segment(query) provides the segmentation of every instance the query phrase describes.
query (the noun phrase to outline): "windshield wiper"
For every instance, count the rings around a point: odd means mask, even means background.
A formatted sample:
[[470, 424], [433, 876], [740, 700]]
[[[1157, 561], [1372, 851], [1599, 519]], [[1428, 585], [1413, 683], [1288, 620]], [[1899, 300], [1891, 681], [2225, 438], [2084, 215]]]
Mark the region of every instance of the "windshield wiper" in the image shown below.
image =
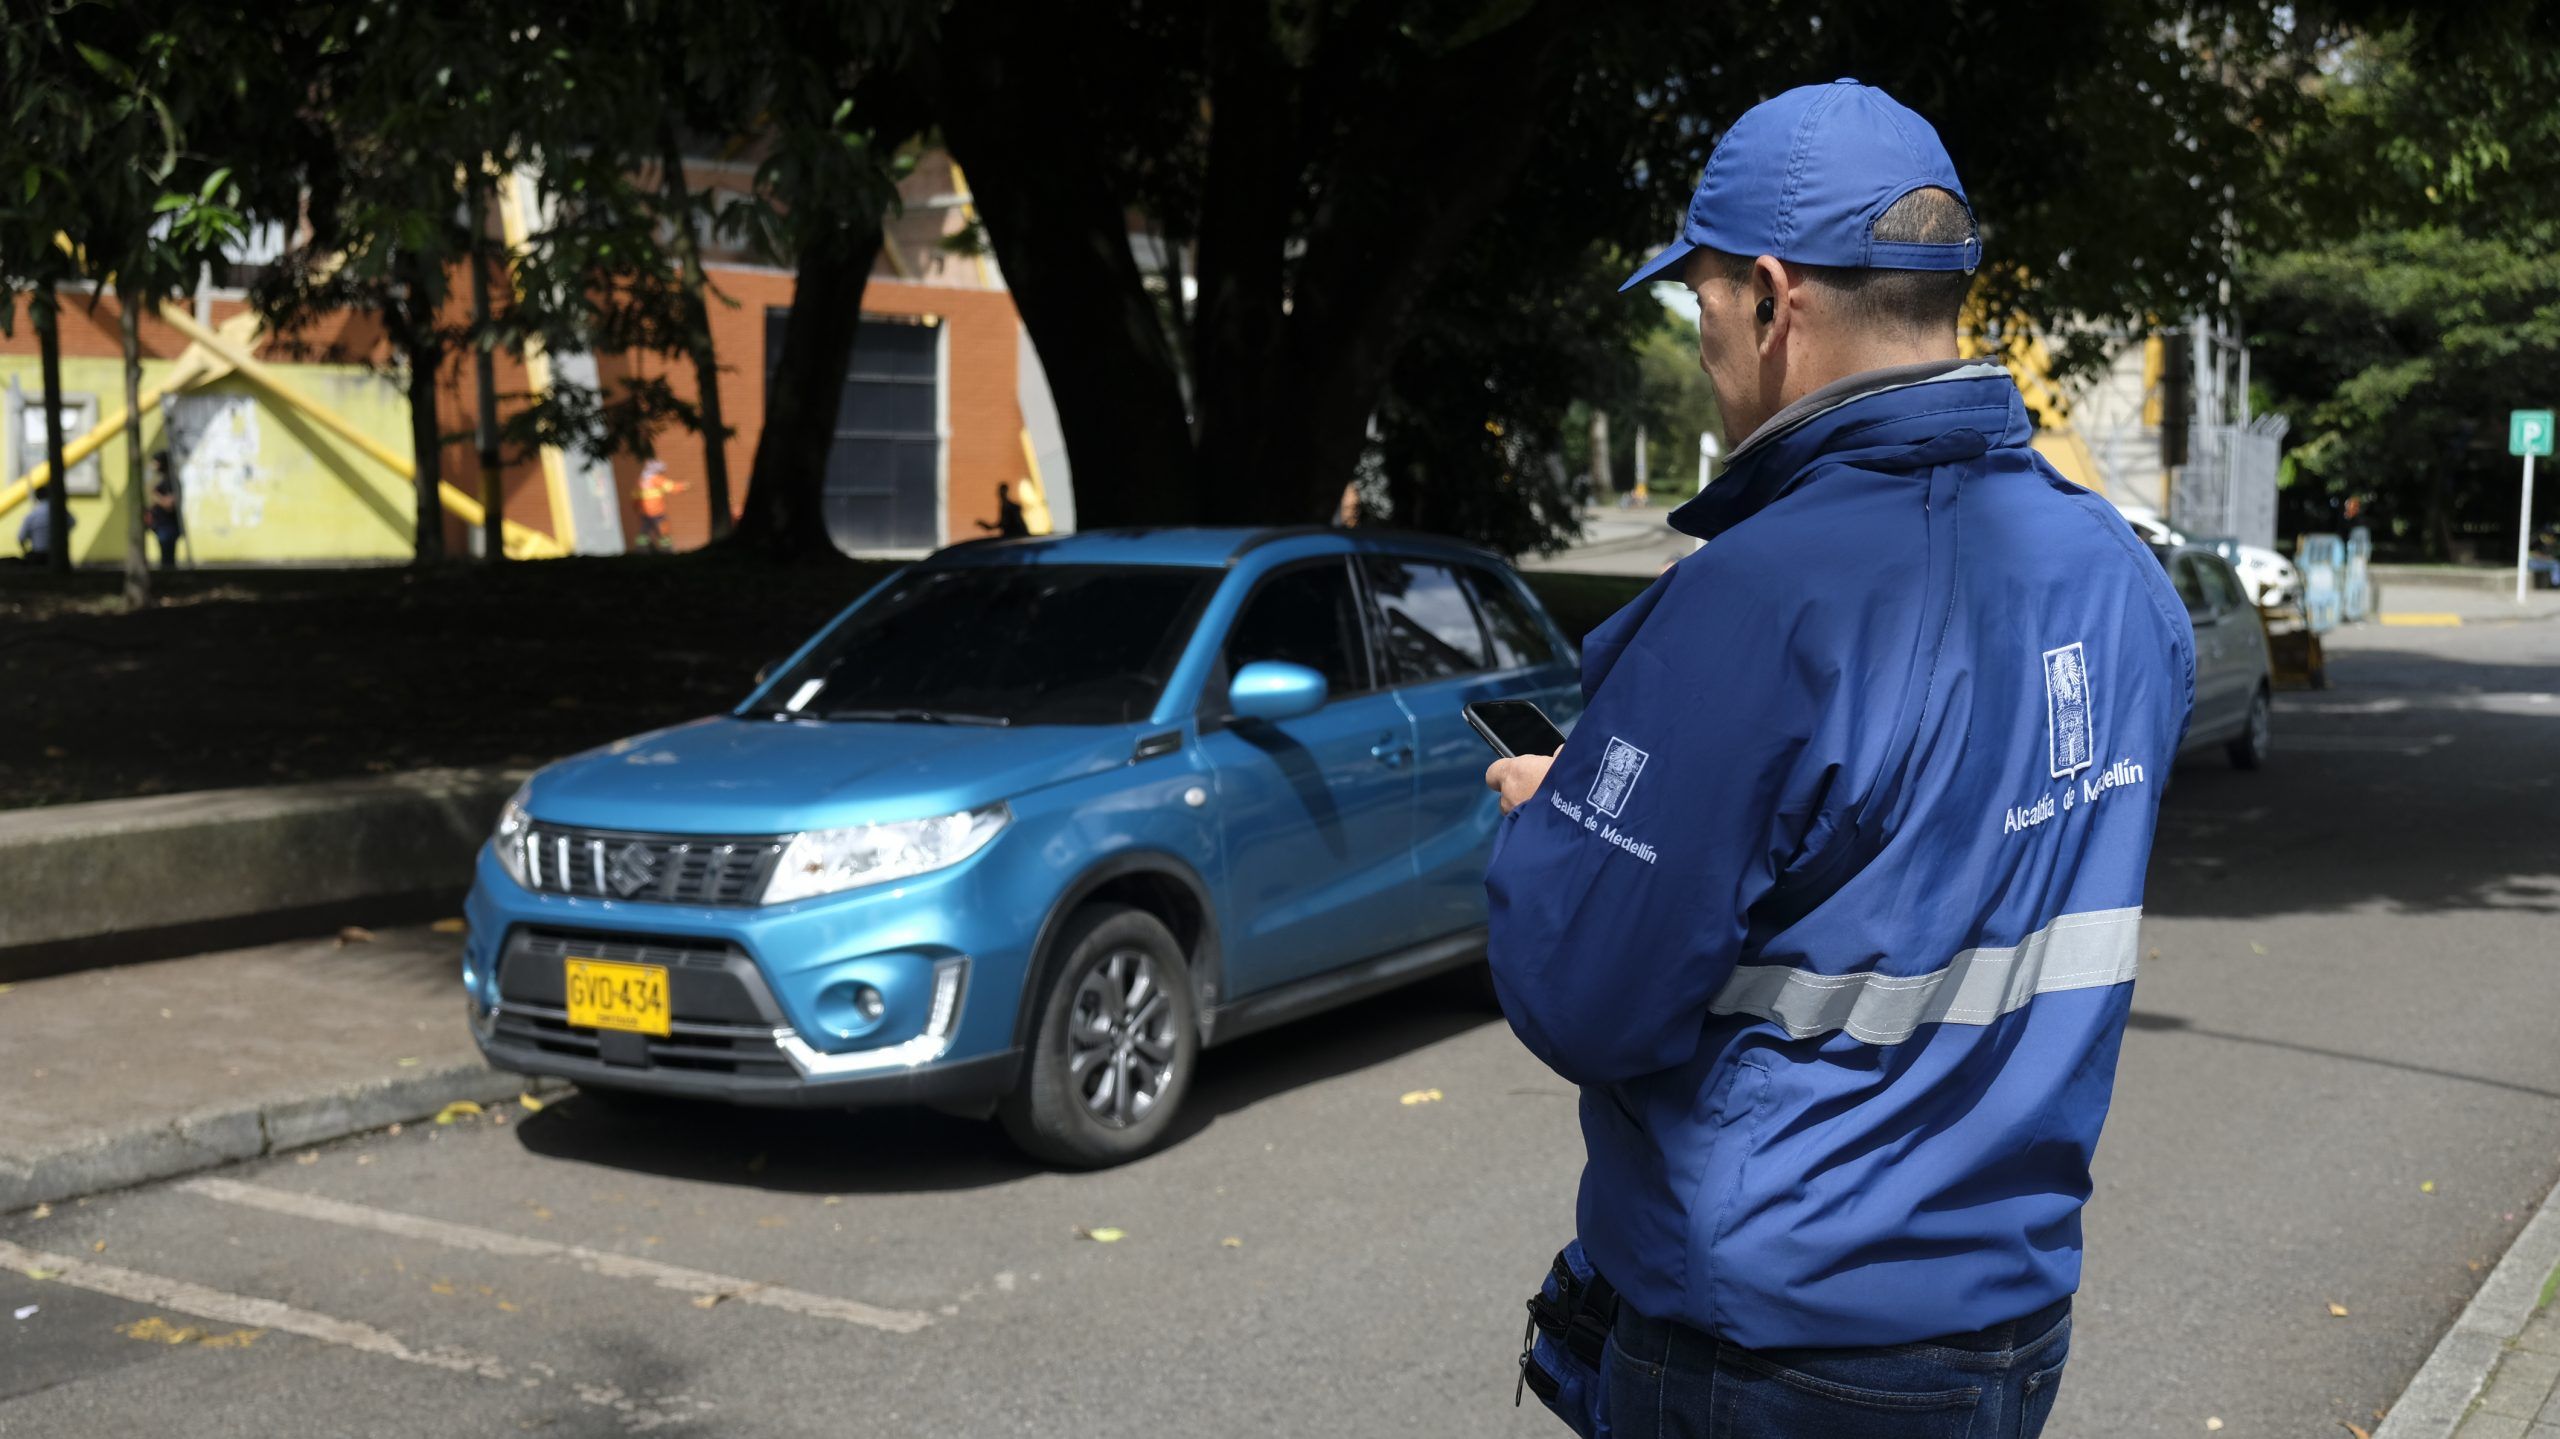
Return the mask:
[[949, 724], [990, 727], [1009, 727], [1012, 722], [1008, 717], [913, 708], [861, 710], [828, 710], [823, 717], [830, 720], [875, 721], [908, 723]]

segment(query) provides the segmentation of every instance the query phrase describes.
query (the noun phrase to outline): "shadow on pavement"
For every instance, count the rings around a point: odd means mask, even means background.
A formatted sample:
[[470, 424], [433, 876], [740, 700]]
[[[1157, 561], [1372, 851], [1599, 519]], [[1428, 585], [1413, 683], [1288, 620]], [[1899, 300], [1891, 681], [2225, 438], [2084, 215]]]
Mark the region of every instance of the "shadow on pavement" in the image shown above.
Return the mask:
[[[534, 1154], [661, 1176], [775, 1191], [832, 1194], [945, 1192], [993, 1186], [1042, 1172], [1044, 1167], [1018, 1153], [996, 1123], [907, 1108], [847, 1112], [764, 1110], [676, 1100], [615, 1107], [580, 1094], [554, 1103], [516, 1126], [517, 1141]], [[1205, 1055], [1170, 1142], [1178, 1147], [1227, 1116], [1306, 1085], [1352, 1074], [1500, 1019], [1476, 974], [1460, 971], [1211, 1050]]]
[[2560, 1091], [2434, 1067], [2381, 1058], [2376, 1055], [2200, 1027], [2185, 1018], [2136, 1010], [2129, 1015], [2126, 1026], [2134, 1031], [2179, 1033], [2196, 1037], [2283, 1050], [2299, 1054], [2344, 1061], [2494, 1088], [2541, 1098], [2560, 1100]]
[[[2480, 909], [2560, 915], [2560, 642], [2560, 626], [2432, 632], [2467, 636], [2429, 650], [2386, 648], [2363, 636], [2360, 648], [2332, 652], [2330, 689], [2279, 696], [2273, 757], [2259, 773], [2237, 772], [2214, 752], [2179, 765], [2164, 803], [2149, 879], [2148, 912], [2161, 916], [2231, 918], [2345, 912], [2370, 905], [2408, 914]], [[2512, 662], [2519, 649], [2544, 662]]]

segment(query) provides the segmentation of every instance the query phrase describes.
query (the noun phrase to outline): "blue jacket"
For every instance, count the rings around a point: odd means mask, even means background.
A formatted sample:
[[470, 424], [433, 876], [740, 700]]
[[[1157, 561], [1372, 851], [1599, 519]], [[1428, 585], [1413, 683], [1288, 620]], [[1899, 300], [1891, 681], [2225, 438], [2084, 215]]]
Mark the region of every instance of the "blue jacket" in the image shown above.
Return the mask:
[[2137, 924], [2157, 808], [2193, 700], [2193, 632], [2159, 564], [2106, 502], [2064, 480], [2035, 454], [2020, 394], [1998, 369], [1979, 365], [1844, 399], [1753, 441], [1672, 524], [1709, 541], [1593, 634], [1583, 653], [1587, 708], [1542, 790], [1502, 824], [1489, 870], [1492, 968], [1505, 1012], [1525, 1045], [1581, 1091], [1580, 1235], [1594, 1264], [1638, 1310], [1754, 1348], [1874, 1346], [1960, 1333], [2024, 1316], [2076, 1290], [2089, 1165], [2107, 1106], [2138, 953]]

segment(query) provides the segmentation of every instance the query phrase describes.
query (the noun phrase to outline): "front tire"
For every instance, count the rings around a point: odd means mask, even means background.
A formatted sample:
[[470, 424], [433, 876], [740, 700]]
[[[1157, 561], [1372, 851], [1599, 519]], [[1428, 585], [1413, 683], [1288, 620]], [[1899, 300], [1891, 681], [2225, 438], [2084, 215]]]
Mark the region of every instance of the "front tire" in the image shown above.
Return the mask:
[[1180, 947], [1164, 924], [1144, 911], [1122, 906], [1097, 906], [1078, 913], [1061, 939], [1066, 954], [1042, 998], [1026, 1073], [998, 1114], [1014, 1143], [1042, 1161], [1081, 1168], [1102, 1168], [1135, 1159], [1164, 1142], [1189, 1085], [1200, 1049], [1191, 981]]
[[2263, 684], [2255, 694], [2248, 716], [2241, 733], [2228, 743], [2226, 750], [2233, 766], [2244, 771], [2254, 771], [2262, 768], [2271, 752], [2271, 696]]

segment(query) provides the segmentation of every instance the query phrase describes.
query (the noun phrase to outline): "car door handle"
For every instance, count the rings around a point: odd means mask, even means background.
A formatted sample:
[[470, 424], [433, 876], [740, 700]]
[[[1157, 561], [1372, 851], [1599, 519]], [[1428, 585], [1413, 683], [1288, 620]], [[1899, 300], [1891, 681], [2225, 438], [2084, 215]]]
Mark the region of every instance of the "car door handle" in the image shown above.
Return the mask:
[[1412, 746], [1391, 737], [1372, 745], [1369, 751], [1374, 759], [1390, 767], [1401, 767], [1413, 754]]

